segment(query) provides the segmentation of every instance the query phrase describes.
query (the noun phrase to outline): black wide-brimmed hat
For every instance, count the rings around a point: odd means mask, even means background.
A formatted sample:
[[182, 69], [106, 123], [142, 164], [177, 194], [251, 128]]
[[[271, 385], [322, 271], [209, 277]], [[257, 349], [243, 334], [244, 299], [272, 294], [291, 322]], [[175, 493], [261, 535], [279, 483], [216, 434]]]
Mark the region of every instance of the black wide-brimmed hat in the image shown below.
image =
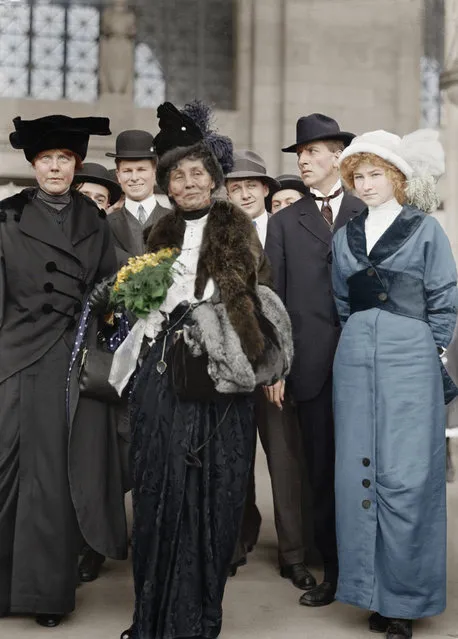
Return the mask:
[[117, 136], [115, 146], [115, 152], [107, 152], [105, 156], [120, 159], [129, 159], [133, 160], [138, 159], [157, 159], [154, 143], [154, 138], [152, 134], [143, 130], [127, 130], [122, 132]]
[[102, 165], [97, 163], [84, 163], [83, 168], [75, 172], [73, 184], [91, 183], [100, 184], [109, 190], [109, 201], [111, 205], [118, 201], [123, 192], [121, 186], [115, 181], [111, 177], [109, 170]]
[[256, 153], [247, 149], [237, 150], [234, 154], [234, 165], [231, 171], [225, 175], [225, 179], [244, 179], [255, 178], [260, 179], [269, 186], [269, 192], [274, 190], [278, 191], [280, 187], [280, 183], [274, 178], [267, 174], [266, 164], [262, 157]]
[[20, 117], [16, 117], [13, 121], [16, 131], [11, 133], [9, 137], [12, 147], [16, 149], [22, 149], [28, 161], [32, 162], [37, 155], [43, 151], [54, 149], [67, 149], [77, 154], [83, 161], [86, 156], [90, 135], [110, 135], [109, 119], [104, 117], [73, 118], [63, 115], [52, 115], [32, 120], [24, 120]]
[[307, 195], [309, 192], [309, 188], [305, 185], [300, 177], [292, 174], [282, 174], [284, 175], [277, 176], [276, 179], [279, 184], [279, 188], [272, 189], [266, 199], [266, 206], [267, 210], [271, 210], [273, 196], [279, 191], [288, 189], [292, 189], [297, 191], [303, 195]]
[[319, 113], [315, 113], [308, 116], [301, 117], [297, 122], [296, 129], [296, 143], [282, 149], [283, 152], [296, 153], [298, 145], [306, 144], [314, 141], [335, 140], [341, 140], [348, 147], [355, 135], [348, 132], [341, 131], [337, 122], [333, 119], [325, 115]]

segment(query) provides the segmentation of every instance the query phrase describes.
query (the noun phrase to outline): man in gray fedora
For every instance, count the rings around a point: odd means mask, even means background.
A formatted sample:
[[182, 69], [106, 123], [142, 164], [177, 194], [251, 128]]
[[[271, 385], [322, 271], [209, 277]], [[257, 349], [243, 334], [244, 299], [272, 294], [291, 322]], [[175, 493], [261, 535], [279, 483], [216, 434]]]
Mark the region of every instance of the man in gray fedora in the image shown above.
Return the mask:
[[274, 281], [278, 292], [291, 317], [295, 350], [293, 365], [288, 381], [296, 404], [313, 499], [315, 543], [322, 556], [324, 567], [324, 580], [320, 585], [302, 595], [299, 603], [309, 606], [324, 606], [333, 602], [337, 583], [338, 569], [335, 522], [334, 471], [334, 432], [332, 406], [332, 368], [334, 355], [340, 333], [340, 325], [336, 311], [332, 292], [331, 273], [333, 232], [364, 210], [364, 204], [357, 198], [344, 192], [340, 180], [338, 164], [340, 154], [353, 138], [353, 134], [341, 131], [337, 121], [325, 115], [316, 113], [298, 119], [295, 143], [283, 149], [283, 152], [295, 153], [304, 185], [310, 189], [310, 193], [273, 216], [269, 222], [266, 244], [266, 252], [271, 262]]
[[106, 156], [115, 158], [117, 179], [125, 195], [125, 201], [123, 206], [109, 215], [108, 219], [115, 241], [121, 261], [126, 261], [128, 257], [140, 255], [145, 252], [144, 237], [152, 226], [170, 210], [158, 204], [155, 194], [157, 157], [154, 148], [154, 138], [149, 132], [140, 130], [126, 130], [117, 135], [115, 152], [107, 152]]
[[[261, 442], [267, 458], [272, 487], [275, 519], [278, 541], [278, 553], [281, 576], [290, 579], [296, 587], [306, 590], [316, 585], [315, 580], [305, 565], [304, 530], [302, 519], [302, 462], [300, 434], [293, 407], [289, 401], [285, 401], [283, 410], [268, 400], [260, 389], [256, 396], [255, 417]], [[262, 245], [264, 246], [270, 214], [266, 210], [266, 200], [270, 192], [281, 190], [281, 184], [267, 173], [266, 165], [262, 157], [250, 150], [242, 150], [235, 153], [233, 170], [226, 176], [226, 187], [229, 200], [240, 207], [252, 220], [256, 228]], [[254, 474], [251, 481], [251, 489], [248, 493], [245, 515], [241, 533], [238, 554], [234, 558], [234, 563], [245, 563], [244, 547], [253, 545], [253, 522], [257, 522], [259, 531], [260, 517], [255, 504]]]

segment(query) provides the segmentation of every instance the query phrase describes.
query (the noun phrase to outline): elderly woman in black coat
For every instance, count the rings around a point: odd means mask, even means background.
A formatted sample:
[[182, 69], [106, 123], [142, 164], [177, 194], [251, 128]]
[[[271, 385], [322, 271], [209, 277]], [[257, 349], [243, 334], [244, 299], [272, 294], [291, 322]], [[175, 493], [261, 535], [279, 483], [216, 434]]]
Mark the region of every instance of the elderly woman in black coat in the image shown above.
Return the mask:
[[[179, 112], [168, 102], [158, 109], [161, 129], [155, 141], [160, 158], [157, 173], [158, 183], [174, 203], [174, 210], [158, 222], [147, 239], [148, 251], [174, 247], [180, 251], [174, 281], [161, 308], [164, 320], [138, 372], [131, 398], [134, 527], [133, 534], [133, 564], [136, 599], [133, 626], [121, 635], [123, 639], [217, 638], [221, 631], [223, 594], [240, 523], [255, 439], [252, 393], [257, 384], [270, 385], [271, 398], [279, 400], [292, 355], [290, 321], [278, 297], [269, 287], [269, 269], [254, 228], [247, 216], [233, 205], [213, 198], [213, 194], [223, 181], [223, 172], [210, 144], [216, 140], [189, 117], [191, 110]], [[218, 138], [216, 147], [221, 152], [225, 142]]]
[[73, 118], [57, 115], [26, 122], [17, 117], [14, 122], [16, 130], [10, 137], [13, 147], [22, 149], [35, 172], [38, 188], [28, 189], [0, 203], [0, 614], [33, 614], [42, 626], [53, 627], [74, 608], [78, 561], [82, 536], [101, 552], [120, 558], [125, 555], [126, 547], [122, 489], [109, 470], [111, 462], [117, 467], [116, 433], [110, 433], [105, 420], [107, 407], [97, 402], [78, 400], [78, 392], [66, 403], [67, 379], [73, 344], [84, 298], [96, 282], [116, 271], [116, 257], [108, 227], [93, 201], [70, 189], [75, 169], [85, 157], [90, 134], [109, 135], [108, 118]]

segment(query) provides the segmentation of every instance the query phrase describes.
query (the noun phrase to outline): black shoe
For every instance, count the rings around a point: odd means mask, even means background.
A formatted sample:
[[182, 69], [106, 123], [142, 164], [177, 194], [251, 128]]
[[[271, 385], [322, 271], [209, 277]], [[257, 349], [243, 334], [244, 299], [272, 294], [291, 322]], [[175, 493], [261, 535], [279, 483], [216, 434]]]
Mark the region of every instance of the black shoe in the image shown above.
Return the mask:
[[335, 599], [336, 586], [329, 582], [325, 581], [316, 587], [304, 593], [300, 598], [299, 603], [304, 606], [315, 607], [325, 606], [331, 604]]
[[247, 560], [246, 557], [242, 557], [242, 558], [238, 560], [238, 561], [231, 564], [230, 563], [228, 574], [232, 577], [236, 575], [238, 568], [247, 564]]
[[96, 580], [99, 575], [101, 567], [105, 561], [105, 557], [94, 550], [90, 548], [86, 548], [79, 565], [79, 577], [82, 582], [90, 582]]
[[294, 586], [302, 590], [308, 591], [317, 586], [316, 581], [314, 577], [307, 568], [304, 563], [299, 563], [286, 566], [280, 566], [280, 573], [281, 577], [290, 579]]
[[131, 637], [132, 631], [132, 627], [130, 627], [130, 628], [122, 632], [120, 636], [120, 639], [130, 639]]
[[36, 622], [40, 625], [44, 627], [51, 628], [57, 627], [63, 619], [63, 615], [49, 614], [40, 614], [36, 616]]
[[389, 619], [389, 622], [387, 630], [386, 639], [410, 639], [413, 633], [412, 628], [412, 621], [404, 619]]
[[375, 612], [370, 615], [369, 620], [369, 631], [377, 633], [386, 633], [389, 623], [389, 619], [381, 615], [377, 612]]

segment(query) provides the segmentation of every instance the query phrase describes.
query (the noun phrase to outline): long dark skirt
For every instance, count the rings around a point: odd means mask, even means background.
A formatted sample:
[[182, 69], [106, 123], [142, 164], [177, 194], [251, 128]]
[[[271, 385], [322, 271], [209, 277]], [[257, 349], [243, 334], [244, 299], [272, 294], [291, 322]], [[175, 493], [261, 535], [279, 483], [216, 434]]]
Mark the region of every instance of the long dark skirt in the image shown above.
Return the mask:
[[0, 384], [0, 615], [9, 613], [47, 613], [64, 614], [74, 609], [78, 556], [81, 539], [70, 492], [67, 467], [68, 429], [65, 407], [65, 392], [70, 350], [62, 338], [35, 364], [9, 378]]
[[[155, 367], [161, 357], [163, 345], [161, 339], [150, 351], [139, 373], [131, 401], [134, 526], [132, 544], [136, 600], [132, 638], [137, 639], [173, 639], [179, 637], [202, 637], [213, 639], [219, 635], [222, 622], [222, 601], [229, 567], [239, 532], [255, 438], [252, 397], [222, 395], [212, 402], [181, 402], [175, 396], [167, 371], [161, 376]], [[189, 453], [205, 443], [212, 434], [211, 438], [197, 454], [198, 461], [189, 464]]]

